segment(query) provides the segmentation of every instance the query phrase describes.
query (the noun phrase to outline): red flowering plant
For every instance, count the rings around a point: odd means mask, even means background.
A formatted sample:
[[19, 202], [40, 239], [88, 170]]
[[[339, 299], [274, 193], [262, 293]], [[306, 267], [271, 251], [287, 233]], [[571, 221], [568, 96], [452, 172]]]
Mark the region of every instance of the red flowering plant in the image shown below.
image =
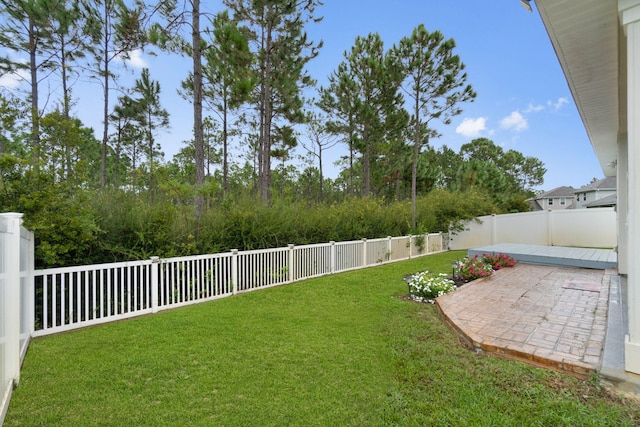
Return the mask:
[[458, 269], [458, 276], [465, 282], [467, 282], [481, 278], [490, 276], [493, 271], [492, 265], [484, 261], [483, 257], [475, 255], [470, 258], [466, 258], [459, 262]]
[[484, 262], [490, 264], [494, 270], [499, 270], [506, 267], [512, 267], [517, 263], [512, 256], [502, 253], [497, 254], [483, 254], [482, 258]]

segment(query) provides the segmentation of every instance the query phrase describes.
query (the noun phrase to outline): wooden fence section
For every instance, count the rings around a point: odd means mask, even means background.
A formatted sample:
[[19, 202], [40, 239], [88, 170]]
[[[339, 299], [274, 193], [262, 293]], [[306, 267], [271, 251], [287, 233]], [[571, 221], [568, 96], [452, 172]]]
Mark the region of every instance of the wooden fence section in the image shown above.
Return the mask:
[[163, 259], [156, 257], [140, 261], [39, 270], [34, 271], [35, 303], [35, 330], [32, 336], [40, 336], [151, 313], [166, 309], [225, 297], [239, 293], [272, 287], [310, 278], [397, 261], [447, 250], [442, 233], [344, 242], [338, 242], [250, 251], [233, 250], [227, 253]]

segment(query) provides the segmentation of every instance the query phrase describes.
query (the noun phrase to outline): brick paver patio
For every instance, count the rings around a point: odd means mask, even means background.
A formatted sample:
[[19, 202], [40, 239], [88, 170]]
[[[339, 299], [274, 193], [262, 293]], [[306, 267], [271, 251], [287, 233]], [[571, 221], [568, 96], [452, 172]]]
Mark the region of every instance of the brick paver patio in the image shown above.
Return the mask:
[[535, 365], [558, 370], [584, 378], [597, 371], [600, 367], [606, 328], [609, 291], [611, 276], [617, 274], [615, 270], [602, 270], [566, 267], [517, 264], [516, 266], [495, 272], [492, 276], [466, 284], [454, 292], [438, 298], [436, 303], [444, 319], [457, 331], [464, 342], [475, 349], [484, 351], [500, 357], [516, 359]]

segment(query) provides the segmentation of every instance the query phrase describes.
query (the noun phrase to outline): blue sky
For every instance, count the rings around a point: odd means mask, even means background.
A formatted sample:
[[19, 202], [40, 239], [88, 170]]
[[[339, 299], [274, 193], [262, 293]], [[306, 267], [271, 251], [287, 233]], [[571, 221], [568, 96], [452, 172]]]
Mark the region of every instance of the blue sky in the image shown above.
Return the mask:
[[[463, 105], [463, 111], [449, 126], [440, 126], [441, 137], [430, 142], [435, 148], [445, 144], [457, 151], [461, 145], [479, 137], [487, 137], [506, 150], [513, 149], [542, 160], [548, 170], [541, 189], [547, 190], [564, 185], [578, 187], [588, 184], [591, 179], [603, 177], [553, 49], [537, 11], [530, 13], [521, 6], [519, 0], [498, 0], [490, 1], [468, 0], [445, 1], [441, 0], [327, 0], [317, 13], [325, 18], [321, 23], [308, 25], [310, 39], [324, 41], [324, 46], [318, 57], [309, 64], [310, 74], [323, 86], [327, 77], [344, 58], [343, 52], [350, 49], [356, 37], [378, 31], [388, 48], [410, 33], [418, 24], [423, 23], [429, 31], [441, 30], [447, 38], [455, 38], [457, 45], [456, 52], [466, 65], [468, 80], [478, 95], [475, 102]], [[161, 102], [170, 114], [171, 128], [157, 137], [168, 161], [182, 146], [182, 141], [193, 138], [191, 105], [176, 94], [176, 89], [189, 70], [189, 59], [160, 54], [155, 56], [137, 52], [121, 78], [122, 85], [131, 86], [142, 66], [150, 68], [151, 78], [159, 81], [162, 89]], [[79, 99], [74, 112], [87, 125], [93, 127], [98, 135], [101, 128], [101, 88], [97, 85], [80, 82], [73, 88], [73, 95]], [[334, 177], [338, 170], [331, 163], [347, 152], [346, 146], [339, 144], [327, 152], [324, 162], [326, 175]], [[206, 3], [205, 8], [214, 12], [221, 8], [220, 1]], [[0, 79], [0, 85], [9, 86], [15, 84], [6, 77]]]

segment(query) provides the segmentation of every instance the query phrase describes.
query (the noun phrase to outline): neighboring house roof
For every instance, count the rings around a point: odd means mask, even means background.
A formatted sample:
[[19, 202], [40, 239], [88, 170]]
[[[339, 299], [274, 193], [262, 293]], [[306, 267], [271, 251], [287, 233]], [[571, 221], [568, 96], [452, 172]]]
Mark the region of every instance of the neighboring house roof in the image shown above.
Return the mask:
[[529, 200], [536, 200], [548, 198], [567, 197], [574, 197], [575, 189], [569, 186], [562, 186], [551, 190], [537, 195]]
[[612, 194], [612, 195], [599, 199], [593, 202], [589, 203], [585, 205], [586, 208], [607, 207], [617, 206], [617, 194]]
[[[526, 200], [530, 205], [531, 211], [538, 211], [546, 209], [540, 204], [539, 200], [545, 200], [551, 198], [569, 198], [573, 200], [575, 197], [575, 188], [568, 186], [561, 186], [535, 196]], [[566, 208], [573, 208], [569, 203]]]
[[614, 176], [610, 177], [607, 177], [575, 190], [575, 193], [579, 193], [599, 190], [615, 190], [617, 183], [617, 178]]

